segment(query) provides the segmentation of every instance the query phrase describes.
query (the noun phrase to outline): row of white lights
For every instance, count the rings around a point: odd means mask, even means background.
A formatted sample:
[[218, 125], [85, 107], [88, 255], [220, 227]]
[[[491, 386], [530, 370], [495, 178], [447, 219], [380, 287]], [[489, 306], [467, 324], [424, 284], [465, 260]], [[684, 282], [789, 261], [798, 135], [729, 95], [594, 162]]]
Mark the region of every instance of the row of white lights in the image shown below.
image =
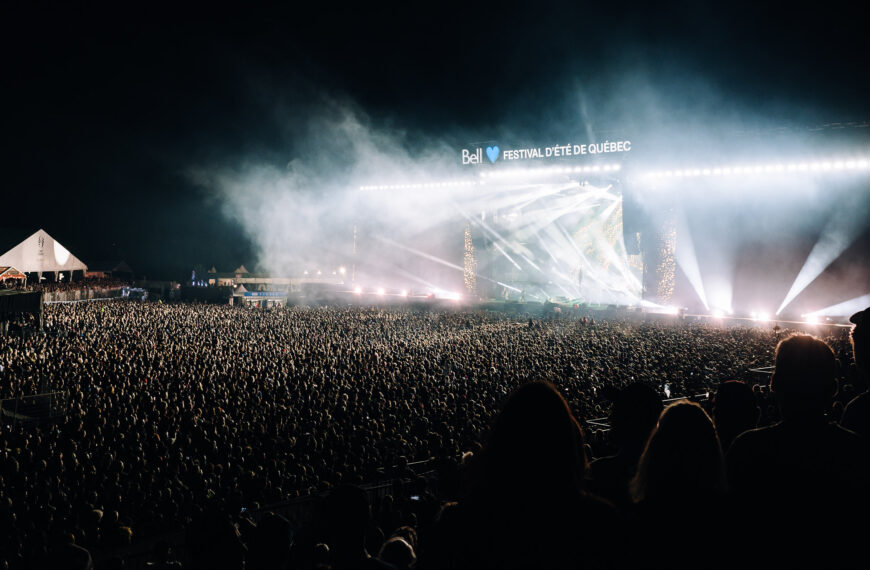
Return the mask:
[[443, 182], [434, 182], [426, 183], [404, 184], [382, 185], [374, 185], [360, 186], [358, 190], [387, 190], [410, 189], [444, 188], [453, 187], [467, 187], [481, 185], [483, 182], [473, 181], [447, 181]]
[[[384, 296], [388, 294], [383, 287], [379, 287], [371, 291], [365, 291], [362, 287], [358, 286], [353, 289], [353, 294], [360, 295], [364, 293], [374, 293], [380, 296]], [[461, 300], [461, 294], [457, 293], [450, 292], [442, 294], [442, 297], [451, 300]], [[397, 293], [390, 293], [390, 295], [396, 295], [402, 297], [408, 297], [410, 293], [406, 290], [402, 290]]]
[[603, 165], [563, 167], [558, 166], [521, 169], [514, 169], [502, 170], [491, 172], [484, 172], [480, 173], [480, 178], [500, 178], [514, 176], [519, 176], [549, 174], [591, 173], [604, 172], [611, 172], [620, 171], [621, 164], [607, 164]]
[[[373, 292], [381, 296], [386, 294], [385, 288], [379, 287]], [[354, 288], [353, 292], [358, 295], [362, 294], [364, 291], [362, 287], [358, 286]], [[399, 296], [405, 297], [409, 294], [407, 290], [403, 290], [398, 293]]]
[[[337, 269], [332, 271], [332, 275], [336, 275], [338, 273], [342, 274], [340, 275], [345, 275], [346, 271], [346, 268], [342, 266]], [[308, 269], [307, 269], [302, 273], [305, 275], [309, 275], [310, 273]], [[318, 269], [317, 271], [316, 269], [316, 275], [322, 275], [322, 271]]]
[[661, 178], [711, 176], [753, 174], [765, 174], [789, 172], [811, 172], [853, 170], [865, 170], [870, 168], [870, 161], [865, 159], [845, 160], [813, 162], [806, 162], [782, 164], [755, 165], [693, 169], [682, 169], [647, 172], [646, 176], [652, 178]]
[[[770, 322], [772, 319], [770, 313], [763, 311], [752, 311], [749, 316], [752, 321], [757, 322]], [[733, 310], [713, 309], [709, 316], [715, 319], [719, 320], [727, 318], [732, 318]], [[816, 325], [820, 323], [820, 319], [817, 315], [809, 314], [802, 315], [806, 324]], [[678, 315], [681, 310], [677, 307], [664, 307], [662, 311], [664, 314]]]
[[[750, 314], [750, 320], [757, 322], [770, 322], [772, 318], [770, 313], [763, 311], [752, 311]], [[804, 323], [815, 325], [820, 324], [820, 320], [818, 316], [810, 314], [801, 315], [805, 319]], [[732, 311], [725, 311], [718, 309], [713, 309], [711, 316], [716, 319], [722, 319], [726, 317], [726, 312], [729, 315], [733, 314]]]

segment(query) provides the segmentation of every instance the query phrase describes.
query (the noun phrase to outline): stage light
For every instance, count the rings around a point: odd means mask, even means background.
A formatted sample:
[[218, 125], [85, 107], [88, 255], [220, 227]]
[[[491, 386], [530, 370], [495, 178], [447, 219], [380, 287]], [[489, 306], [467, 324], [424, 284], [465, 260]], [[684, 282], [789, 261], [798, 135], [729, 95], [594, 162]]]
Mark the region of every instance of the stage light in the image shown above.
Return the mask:
[[340, 274], [344, 275], [346, 272], [346, 268], [342, 266], [341, 268], [340, 266], [338, 270]]
[[[766, 164], [726, 166], [691, 168], [673, 171], [675, 176], [682, 177], [740, 174], [774, 174], [813, 171], [838, 171], [870, 168], [870, 162], [866, 159], [841, 159], [810, 162], [771, 163]], [[670, 171], [663, 172], [659, 171], [646, 172], [645, 176], [652, 178], [660, 178], [664, 176], [670, 176]]]
[[377, 294], [381, 296], [383, 296], [385, 293], [384, 287], [383, 289], [382, 287], [377, 289]]
[[721, 319], [724, 318], [724, 313], [723, 311], [718, 309], [714, 309], [712, 313], [713, 318], [717, 319]]
[[358, 295], [360, 295], [362, 292], [362, 288], [360, 287], [355, 287], [354, 289], [354, 293]]
[[766, 322], [770, 321], [770, 316], [768, 313], [764, 312], [759, 312], [757, 315], [757, 320], [761, 322]]
[[810, 314], [812, 315], [808, 315], [805, 317], [805, 321], [807, 324], [814, 325], [818, 325], [820, 321], [820, 319], [818, 315], [814, 315]]
[[406, 290], [402, 290], [400, 293], [401, 296], [403, 297], [407, 297], [408, 295], [408, 291]]

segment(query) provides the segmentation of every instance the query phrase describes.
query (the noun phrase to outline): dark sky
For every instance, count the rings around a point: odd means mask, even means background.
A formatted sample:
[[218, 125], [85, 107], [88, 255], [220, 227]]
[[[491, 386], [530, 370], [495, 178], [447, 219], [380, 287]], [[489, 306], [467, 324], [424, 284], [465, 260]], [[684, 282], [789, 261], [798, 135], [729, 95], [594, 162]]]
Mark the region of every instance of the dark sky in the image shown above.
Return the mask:
[[249, 6], [185, 8], [119, 3], [104, 8], [38, 7], [28, 2], [3, 2], [0, 15], [3, 118], [2, 231], [23, 238], [41, 226], [91, 266], [125, 258], [138, 273], [180, 279], [197, 263], [228, 269], [254, 260], [255, 254], [241, 229], [224, 215], [220, 204], [189, 180], [190, 167], [253, 160], [286, 164], [300, 142], [286, 123], [301, 119], [299, 110], [323, 95], [350, 100], [375, 123], [408, 130], [423, 141], [427, 133], [447, 140], [514, 129], [534, 137], [537, 123], [578, 127], [561, 109], [579, 85], [591, 102], [585, 120], [602, 128], [619, 127], [625, 116], [608, 116], [608, 100], [637, 72], [671, 98], [683, 96], [675, 86], [686, 74], [699, 77], [724, 100], [779, 121], [808, 125], [866, 120], [870, 80], [866, 20], [850, 4], [818, 3], [807, 9], [795, 3], [730, 2], [719, 9], [688, 1], [660, 3], [596, 2], [461, 3], [407, 2], [378, 8], [360, 3], [345, 9], [324, 1], [321, 8]]

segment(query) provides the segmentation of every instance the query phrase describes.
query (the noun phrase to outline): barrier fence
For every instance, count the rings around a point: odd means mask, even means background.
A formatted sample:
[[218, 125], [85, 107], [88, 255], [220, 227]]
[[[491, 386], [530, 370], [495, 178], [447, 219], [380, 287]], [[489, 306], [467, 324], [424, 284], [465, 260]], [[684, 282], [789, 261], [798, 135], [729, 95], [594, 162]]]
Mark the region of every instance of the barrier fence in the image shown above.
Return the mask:
[[48, 304], [80, 301], [118, 298], [122, 297], [125, 288], [121, 287], [112, 287], [108, 288], [92, 288], [44, 292], [44, 303]]
[[64, 416], [67, 410], [67, 395], [62, 392], [47, 392], [44, 393], [0, 400], [0, 413], [7, 424], [21, 423], [30, 425], [54, 421]]

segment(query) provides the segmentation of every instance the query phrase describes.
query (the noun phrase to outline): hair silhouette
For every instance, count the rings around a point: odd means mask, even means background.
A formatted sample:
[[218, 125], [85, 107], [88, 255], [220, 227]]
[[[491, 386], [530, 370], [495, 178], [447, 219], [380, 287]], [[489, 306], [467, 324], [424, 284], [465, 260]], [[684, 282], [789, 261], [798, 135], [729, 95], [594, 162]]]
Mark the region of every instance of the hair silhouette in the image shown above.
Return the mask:
[[723, 493], [726, 488], [725, 464], [721, 446], [714, 426], [709, 416], [698, 404], [683, 399], [669, 405], [663, 412], [656, 427], [650, 436], [639, 463], [637, 473], [632, 483], [632, 492], [636, 501], [651, 500], [656, 502], [678, 500], [686, 500], [703, 495], [715, 495]]

